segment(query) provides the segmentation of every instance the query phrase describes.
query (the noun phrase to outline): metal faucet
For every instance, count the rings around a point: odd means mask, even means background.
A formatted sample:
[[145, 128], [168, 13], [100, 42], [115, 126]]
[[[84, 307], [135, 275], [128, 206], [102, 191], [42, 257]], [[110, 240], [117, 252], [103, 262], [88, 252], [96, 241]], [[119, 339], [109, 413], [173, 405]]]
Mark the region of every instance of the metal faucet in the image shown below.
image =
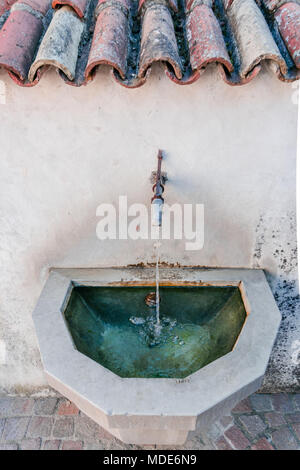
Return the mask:
[[162, 210], [164, 202], [162, 195], [164, 191], [164, 185], [167, 180], [166, 174], [162, 174], [161, 170], [162, 158], [163, 160], [162, 150], [159, 150], [157, 158], [158, 162], [157, 171], [152, 173], [152, 175], [155, 179], [155, 183], [152, 188], [154, 195], [151, 200], [151, 209], [152, 225], [160, 227], [162, 223]]

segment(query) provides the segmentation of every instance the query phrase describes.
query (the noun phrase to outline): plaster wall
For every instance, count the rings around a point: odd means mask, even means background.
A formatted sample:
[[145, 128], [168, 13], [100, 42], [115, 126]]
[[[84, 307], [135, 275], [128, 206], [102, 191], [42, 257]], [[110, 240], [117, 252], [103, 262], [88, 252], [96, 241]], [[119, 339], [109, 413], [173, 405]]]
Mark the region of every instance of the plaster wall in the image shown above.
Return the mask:
[[50, 267], [88, 267], [123, 266], [154, 261], [153, 242], [142, 240], [98, 240], [96, 236], [96, 208], [102, 202], [118, 204], [118, 195], [127, 195], [129, 204], [136, 202], [149, 205], [151, 197], [150, 175], [155, 166], [158, 147], [166, 151], [164, 166], [169, 178], [165, 192], [165, 201], [169, 203], [203, 203], [205, 210], [205, 247], [198, 251], [186, 251], [184, 240], [163, 241], [161, 260], [166, 263], [192, 266], [264, 268], [283, 317], [282, 325], [272, 355], [263, 386], [264, 391], [297, 390], [300, 384], [297, 350], [300, 333], [299, 306], [296, 287], [297, 271], [295, 199], [296, 192], [295, 179], [297, 124], [296, 86], [282, 83], [266, 72], [245, 87], [230, 87], [221, 80], [213, 66], [194, 85], [183, 87], [172, 84], [157, 66], [148, 82], [140, 89], [128, 90], [116, 85], [106, 68], [98, 72], [95, 81], [86, 87], [78, 88], [66, 86], [53, 70], [45, 75], [39, 85], [31, 89], [18, 88], [10, 81], [4, 72], [0, 72], [6, 103], [1, 105], [0, 148], [0, 338], [2, 350], [0, 364], [0, 393], [30, 393], [43, 391], [46, 386], [31, 314], [46, 278]]

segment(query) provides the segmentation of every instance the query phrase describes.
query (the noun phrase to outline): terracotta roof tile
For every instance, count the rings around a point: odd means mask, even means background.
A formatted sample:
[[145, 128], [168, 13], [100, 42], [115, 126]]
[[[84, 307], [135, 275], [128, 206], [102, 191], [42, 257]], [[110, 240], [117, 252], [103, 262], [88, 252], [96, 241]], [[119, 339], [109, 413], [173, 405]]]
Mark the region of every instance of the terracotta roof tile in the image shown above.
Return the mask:
[[50, 0], [20, 0], [22, 1], [15, 2], [14, 7], [13, 5], [12, 10], [16, 9], [17, 8], [24, 8], [26, 5], [29, 12], [30, 10], [32, 14], [38, 16], [38, 13], [45, 15], [49, 9], [50, 7]]
[[228, 9], [227, 12], [237, 44], [240, 60], [240, 75], [242, 80], [246, 78], [256, 66], [260, 64], [262, 60], [272, 60], [278, 64], [283, 75], [287, 72], [287, 66], [272, 35], [261, 11], [254, 0], [234, 0]]
[[297, 68], [300, 69], [300, 33], [299, 35], [300, 27], [300, 6], [294, 3], [286, 3], [277, 10], [275, 14], [275, 17], [278, 24], [280, 33], [293, 60]]
[[18, 0], [0, 0], [0, 16], [1, 16], [7, 11], [11, 8], [11, 6]]
[[130, 3], [126, 0], [121, 0], [112, 2], [108, 2], [104, 0], [99, 0], [96, 10], [96, 23], [91, 48], [85, 74], [87, 80], [92, 77], [92, 73], [98, 65], [104, 64], [112, 66], [120, 75], [125, 80], [127, 60], [128, 39], [129, 31], [128, 22]]
[[[261, 0], [261, 1], [264, 6], [269, 12], [273, 12], [283, 5], [289, 1], [290, 0]], [[293, 0], [293, 3], [298, 3], [300, 6], [300, 0]]]
[[197, 4], [189, 13], [186, 26], [189, 45], [190, 59], [192, 69], [197, 70], [205, 67], [208, 63], [213, 62], [222, 63], [227, 69], [229, 73], [233, 70], [233, 66], [230, 60], [229, 56], [222, 33], [220, 25], [211, 8], [203, 4]]
[[0, 64], [10, 72], [16, 75], [21, 81], [25, 81], [28, 75], [29, 70], [33, 60], [36, 49], [43, 31], [42, 13], [37, 14], [33, 14], [26, 3], [16, 2], [13, 7], [8, 18], [0, 31]]
[[65, 6], [56, 11], [39, 47], [37, 55], [29, 71], [29, 81], [33, 81], [39, 68], [48, 65], [52, 65], [63, 71], [70, 81], [74, 80], [78, 55], [78, 50], [84, 25], [72, 8], [68, 6]]
[[[178, 10], [178, 5], [177, 0], [166, 0], [167, 5], [175, 12], [179, 11]], [[138, 12], [140, 13], [145, 5], [147, 4], [148, 0], [139, 0]]]
[[55, 8], [62, 6], [71, 6], [80, 18], [84, 17], [84, 16], [88, 2], [88, 0], [53, 0], [52, 3], [52, 7]]
[[163, 62], [168, 78], [179, 84], [189, 84], [200, 78], [209, 64], [216, 63], [225, 82], [231, 85], [242, 85], [249, 82], [260, 72], [262, 63], [266, 63], [281, 81], [291, 81], [300, 78], [300, 0], [83, 0], [0, 0], [0, 64], [18, 84], [29, 87], [39, 82], [43, 71], [50, 66], [55, 67], [66, 83], [77, 86], [86, 84], [92, 80], [99, 66], [110, 66], [117, 81], [125, 87], [140, 87], [146, 80], [154, 62]]
[[168, 64], [172, 68], [177, 79], [181, 79], [182, 75], [181, 65], [172, 17], [169, 7], [163, 3], [157, 2], [153, 2], [147, 1], [142, 22], [141, 45], [140, 52], [138, 78], [144, 77], [147, 70], [153, 62], [161, 61]]

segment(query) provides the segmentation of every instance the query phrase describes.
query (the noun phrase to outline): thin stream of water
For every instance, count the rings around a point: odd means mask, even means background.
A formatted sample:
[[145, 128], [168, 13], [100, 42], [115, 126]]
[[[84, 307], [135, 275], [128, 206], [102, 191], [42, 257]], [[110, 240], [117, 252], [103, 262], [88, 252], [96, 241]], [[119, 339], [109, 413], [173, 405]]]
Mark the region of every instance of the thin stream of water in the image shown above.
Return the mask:
[[156, 331], [159, 335], [160, 331], [160, 303], [159, 284], [159, 266], [160, 250], [161, 242], [160, 243], [161, 236], [161, 227], [159, 227], [158, 238], [158, 239], [154, 246], [156, 251]]
[[156, 246], [156, 318], [157, 326], [161, 325], [160, 324], [160, 304], [159, 285], [159, 241]]

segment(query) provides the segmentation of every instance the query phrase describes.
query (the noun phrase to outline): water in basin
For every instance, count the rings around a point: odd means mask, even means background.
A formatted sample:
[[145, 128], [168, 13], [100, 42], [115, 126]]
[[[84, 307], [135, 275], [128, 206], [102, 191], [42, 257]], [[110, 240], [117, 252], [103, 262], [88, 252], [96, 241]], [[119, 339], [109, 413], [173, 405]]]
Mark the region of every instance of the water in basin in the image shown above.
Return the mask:
[[112, 287], [75, 286], [64, 312], [65, 319], [76, 347], [79, 351], [113, 372], [122, 377], [157, 378], [184, 378], [232, 350], [246, 319], [246, 313], [239, 288], [234, 286], [160, 286], [160, 328], [157, 332], [156, 312], [145, 304], [144, 299], [152, 289], [148, 286]]

